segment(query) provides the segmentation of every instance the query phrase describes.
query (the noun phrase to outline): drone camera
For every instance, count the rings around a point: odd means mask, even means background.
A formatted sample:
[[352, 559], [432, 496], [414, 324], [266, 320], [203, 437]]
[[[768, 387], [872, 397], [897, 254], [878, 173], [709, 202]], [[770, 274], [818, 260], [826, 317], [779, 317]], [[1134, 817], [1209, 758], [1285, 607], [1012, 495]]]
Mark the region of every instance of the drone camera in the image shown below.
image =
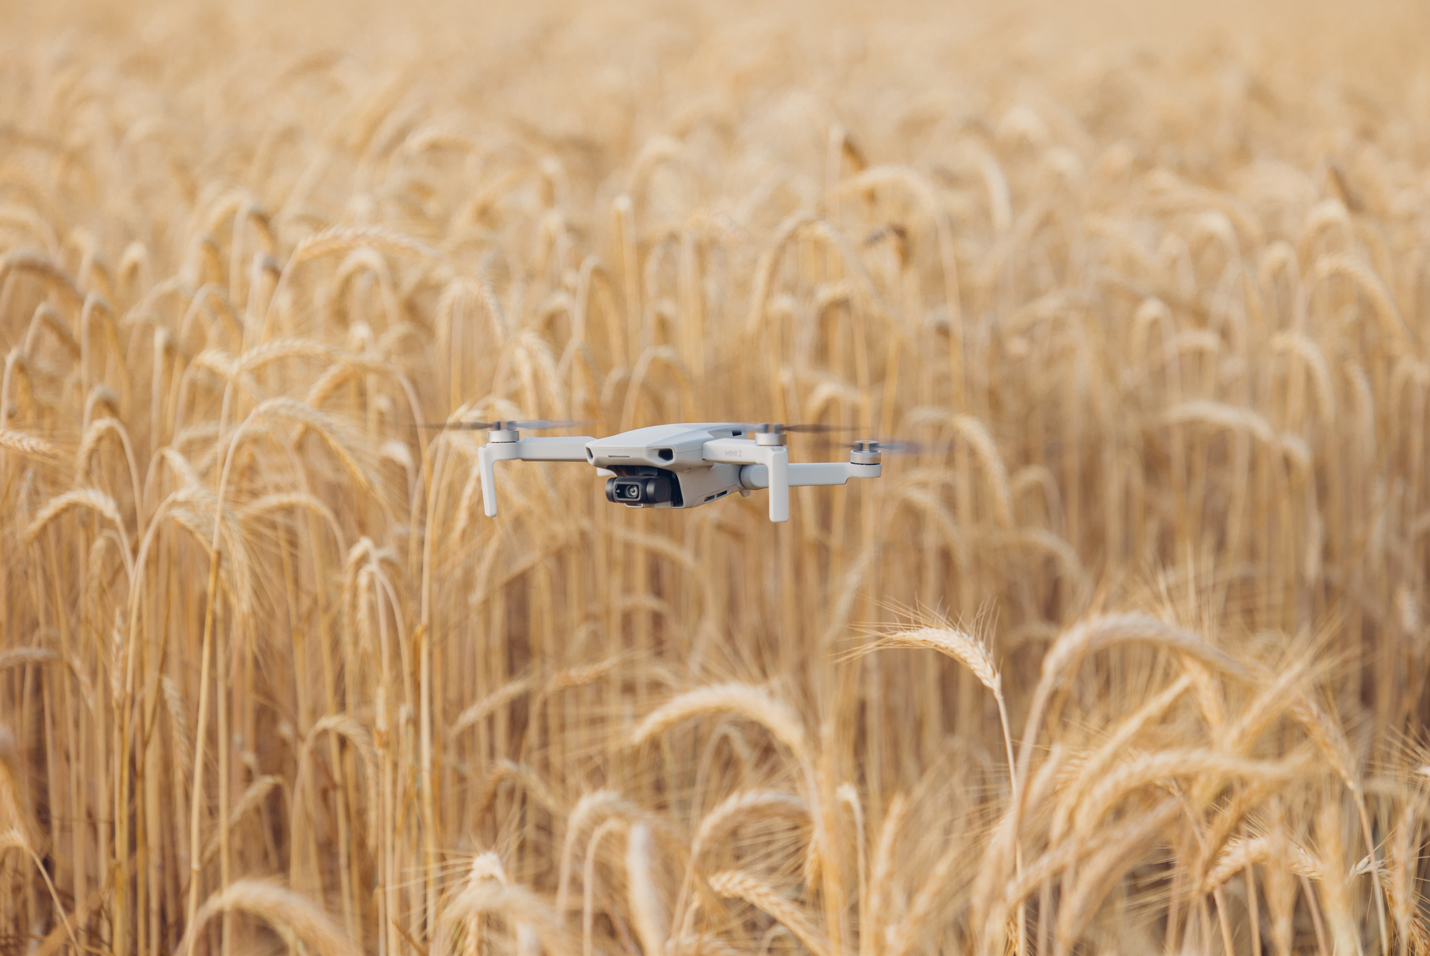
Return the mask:
[[606, 495], [609, 501], [630, 506], [647, 506], [671, 502], [675, 496], [672, 485], [674, 480], [668, 475], [657, 474], [645, 476], [619, 476], [608, 479], [606, 486]]

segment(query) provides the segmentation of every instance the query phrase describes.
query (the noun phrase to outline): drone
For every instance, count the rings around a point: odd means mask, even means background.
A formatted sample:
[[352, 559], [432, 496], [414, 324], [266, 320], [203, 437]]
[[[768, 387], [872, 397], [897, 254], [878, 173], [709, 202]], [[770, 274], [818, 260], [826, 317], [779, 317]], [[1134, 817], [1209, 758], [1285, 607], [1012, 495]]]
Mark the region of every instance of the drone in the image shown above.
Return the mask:
[[788, 439], [789, 432], [838, 430], [827, 426], [729, 423], [682, 423], [643, 427], [606, 437], [522, 437], [521, 431], [569, 427], [583, 422], [527, 421], [454, 422], [438, 427], [488, 430], [488, 441], [477, 452], [485, 515], [496, 517], [495, 464], [502, 461], [585, 462], [606, 478], [606, 499], [631, 508], [688, 509], [708, 504], [734, 493], [747, 497], [754, 490], [769, 489], [768, 514], [773, 523], [789, 519], [790, 487], [843, 485], [851, 478], [868, 479], [880, 477], [883, 447], [876, 440], [855, 441], [847, 462], [789, 462]]

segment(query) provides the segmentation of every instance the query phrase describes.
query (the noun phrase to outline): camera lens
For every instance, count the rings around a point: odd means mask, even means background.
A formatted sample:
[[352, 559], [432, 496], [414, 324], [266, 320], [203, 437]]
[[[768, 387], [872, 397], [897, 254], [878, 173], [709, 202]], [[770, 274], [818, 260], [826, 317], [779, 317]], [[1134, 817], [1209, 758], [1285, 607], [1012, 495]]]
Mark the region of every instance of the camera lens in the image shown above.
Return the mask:
[[606, 496], [610, 501], [633, 506], [644, 504], [643, 495], [643, 482], [640, 478], [626, 477], [613, 477], [606, 482]]
[[635, 507], [648, 507], [674, 501], [676, 508], [680, 506], [675, 477], [667, 473], [622, 475], [608, 479], [606, 486], [606, 496], [609, 501]]

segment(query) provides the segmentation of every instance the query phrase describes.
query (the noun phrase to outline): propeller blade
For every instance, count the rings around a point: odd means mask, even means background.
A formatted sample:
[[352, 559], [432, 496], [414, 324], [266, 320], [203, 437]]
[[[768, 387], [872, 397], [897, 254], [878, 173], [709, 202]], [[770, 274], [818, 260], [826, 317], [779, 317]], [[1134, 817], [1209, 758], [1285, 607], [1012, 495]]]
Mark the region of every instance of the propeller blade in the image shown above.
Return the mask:
[[879, 449], [881, 453], [899, 455], [941, 455], [951, 449], [952, 442], [936, 443], [901, 441], [885, 442], [879, 441]]
[[461, 421], [442, 423], [420, 423], [412, 427], [419, 428], [429, 428], [443, 430], [499, 430], [503, 429], [530, 430], [557, 429], [590, 424], [590, 420], [573, 420], [569, 421], [538, 419], [536, 420], [501, 421]]
[[[950, 442], [935, 443], [900, 440], [886, 441], [879, 439], [863, 439], [876, 442], [879, 453], [887, 455], [941, 455], [950, 450], [954, 445]], [[844, 443], [828, 441], [819, 444], [821, 449], [832, 449], [838, 447], [845, 447]]]
[[499, 423], [508, 428], [514, 428], [522, 430], [537, 430], [565, 428], [592, 424], [591, 420], [551, 420], [539, 419], [537, 420], [511, 421]]
[[858, 430], [858, 426], [847, 426], [817, 423], [796, 423], [792, 424], [774, 423], [752, 423], [746, 425], [747, 430], [753, 433], [781, 432], [790, 433], [818, 433], [853, 432]]
[[799, 433], [823, 433], [854, 432], [858, 430], [858, 426], [846, 426], [815, 423], [797, 423], [785, 426], [785, 431]]
[[419, 429], [426, 428], [438, 430], [478, 430], [496, 428], [500, 423], [490, 422], [455, 421], [457, 422], [433, 423], [417, 423], [412, 426]]

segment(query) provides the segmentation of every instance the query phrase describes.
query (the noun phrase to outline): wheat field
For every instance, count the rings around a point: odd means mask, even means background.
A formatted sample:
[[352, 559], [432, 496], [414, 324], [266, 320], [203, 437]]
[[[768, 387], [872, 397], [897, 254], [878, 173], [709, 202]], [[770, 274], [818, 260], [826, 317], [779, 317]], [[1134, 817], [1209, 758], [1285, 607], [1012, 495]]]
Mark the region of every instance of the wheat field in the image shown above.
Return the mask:
[[[1430, 953], [1430, 448], [1430, 14], [1410, 3], [1168, 7], [940, 4], [399, 4], [57, 0], [0, 11], [0, 953], [114, 956], [817, 956]], [[485, 518], [475, 461], [484, 433], [417, 425], [521, 416], [581, 420], [593, 436], [666, 421], [802, 421], [921, 444], [870, 482], [795, 492], [788, 524], [769, 523], [762, 492], [675, 515], [612, 506], [586, 467], [504, 465], [501, 516]], [[795, 460], [840, 460], [844, 446], [797, 435]]]

